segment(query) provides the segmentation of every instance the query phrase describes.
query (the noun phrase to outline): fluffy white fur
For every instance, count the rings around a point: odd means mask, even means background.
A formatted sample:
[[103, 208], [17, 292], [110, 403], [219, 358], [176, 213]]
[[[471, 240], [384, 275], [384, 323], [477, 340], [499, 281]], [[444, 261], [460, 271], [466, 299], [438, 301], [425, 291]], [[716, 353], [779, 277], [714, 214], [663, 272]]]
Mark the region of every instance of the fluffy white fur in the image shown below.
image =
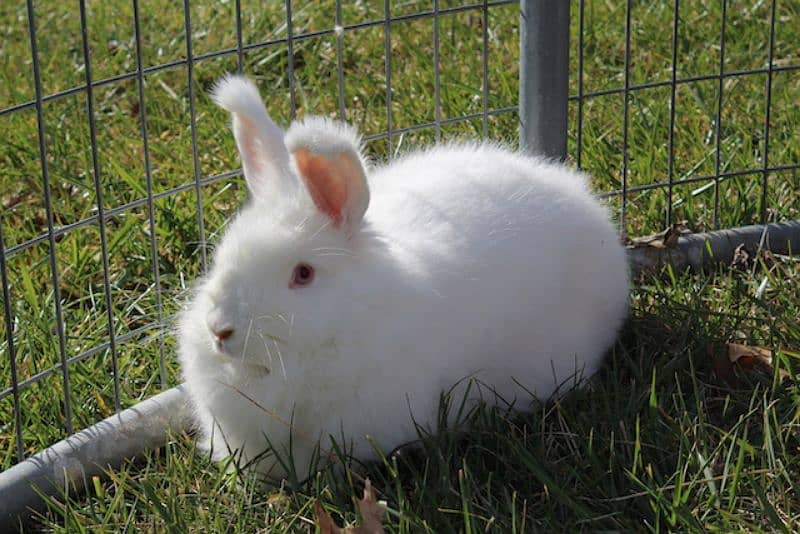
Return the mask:
[[233, 129], [241, 156], [244, 172], [248, 179], [248, 185], [254, 196], [266, 201], [282, 195], [296, 196], [298, 183], [292, 179], [289, 155], [283, 141], [284, 133], [270, 118], [254, 83], [246, 77], [230, 75], [221, 79], [215, 86], [212, 92], [212, 99], [221, 107], [231, 113]]
[[[368, 172], [371, 204], [354, 231], [345, 233], [306, 200], [294, 198], [253, 199], [231, 223], [215, 252], [214, 264], [180, 322], [179, 351], [183, 372], [206, 444], [220, 458], [237, 449], [249, 462], [272, 444], [278, 453], [286, 455], [291, 425], [293, 457], [302, 477], [319, 439], [323, 456], [330, 446], [329, 436], [345, 437], [355, 456], [365, 460], [373, 455], [367, 436], [386, 451], [416, 437], [411, 416], [422, 425], [434, 425], [440, 392], [470, 375], [493, 387], [507, 401], [519, 400], [521, 409], [530, 399], [526, 389], [545, 399], [576, 374], [593, 374], [626, 315], [628, 298], [627, 262], [606, 208], [589, 193], [584, 176], [561, 166], [484, 143], [433, 147]], [[354, 130], [323, 119], [309, 119], [290, 128], [286, 144], [325, 152], [331, 147], [359, 150], [359, 140]], [[315, 266], [316, 278], [309, 287], [289, 288], [293, 269], [300, 261]], [[209, 327], [223, 323], [236, 329], [222, 350], [216, 348]], [[269, 456], [256, 467], [272, 478], [286, 474]], [[218, 97], [222, 104], [260, 121], [261, 112]], [[303, 183], [297, 174], [272, 178]], [[309, 194], [299, 186], [296, 195]]]
[[309, 116], [302, 120], [292, 123], [285, 135], [285, 144], [290, 153], [301, 147], [310, 149], [317, 154], [330, 155], [345, 152], [351, 152], [361, 157], [361, 140], [357, 131], [349, 125], [326, 118], [314, 116]]

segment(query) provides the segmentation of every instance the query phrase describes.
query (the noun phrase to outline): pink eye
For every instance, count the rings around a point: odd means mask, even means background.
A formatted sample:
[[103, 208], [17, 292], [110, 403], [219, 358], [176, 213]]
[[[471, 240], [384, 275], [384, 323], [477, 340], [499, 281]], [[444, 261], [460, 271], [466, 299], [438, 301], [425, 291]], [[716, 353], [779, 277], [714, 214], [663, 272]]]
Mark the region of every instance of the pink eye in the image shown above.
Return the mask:
[[304, 287], [309, 285], [313, 282], [314, 276], [314, 269], [311, 265], [304, 263], [300, 263], [295, 266], [290, 284], [290, 288]]

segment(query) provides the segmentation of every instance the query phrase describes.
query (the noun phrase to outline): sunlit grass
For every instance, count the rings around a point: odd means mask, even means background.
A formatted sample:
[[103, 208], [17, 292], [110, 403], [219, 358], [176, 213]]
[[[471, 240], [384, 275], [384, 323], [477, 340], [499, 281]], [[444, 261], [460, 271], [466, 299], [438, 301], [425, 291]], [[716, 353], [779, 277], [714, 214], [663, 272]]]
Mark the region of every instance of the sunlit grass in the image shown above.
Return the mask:
[[[705, 350], [708, 341], [745, 340], [798, 352], [797, 264], [780, 262], [755, 276], [739, 272], [648, 280], [634, 292], [634, 316], [597, 387], [556, 405], [533, 405], [533, 416], [475, 413], [470, 435], [457, 441], [446, 434], [426, 440], [427, 454], [406, 464], [375, 469], [371, 475], [393, 509], [390, 522], [396, 531], [476, 531], [491, 522], [500, 531], [560, 528], [770, 530], [798, 515], [791, 485], [797, 478], [797, 401], [794, 389], [764, 380], [731, 392], [711, 382]], [[67, 358], [106, 344], [109, 330], [92, 158], [97, 155], [104, 210], [131, 206], [109, 217], [105, 227], [121, 406], [129, 406], [161, 390], [162, 356], [168, 386], [178, 381], [170, 326], [192, 280], [202, 272], [203, 240], [209, 248], [246, 194], [240, 178], [204, 184], [200, 206], [192, 182], [236, 169], [238, 161], [227, 118], [207, 97], [213, 82], [238, 65], [234, 2], [191, 2], [192, 54], [231, 49], [231, 53], [194, 63], [196, 166], [193, 154], [183, 3], [139, 1], [143, 66], [175, 65], [146, 74], [142, 107], [135, 76], [94, 87], [96, 146], [91, 146], [84, 90], [43, 103], [47, 161], [54, 227], [81, 224], [54, 239]], [[800, 180], [796, 169], [766, 173], [766, 207], [763, 203], [767, 73], [726, 77], [722, 84], [722, 121], [716, 124], [720, 85], [715, 78], [681, 83], [675, 93], [673, 188], [633, 192], [627, 199], [625, 232], [633, 236], [662, 230], [670, 202], [673, 216], [697, 231], [759, 222], [764, 208], [773, 220], [800, 219]], [[89, 500], [73, 502], [62, 523], [124, 528], [267, 529], [297, 529], [310, 514], [310, 498], [318, 496], [351, 519], [353, 490], [347, 481], [328, 472], [276, 504], [257, 491], [237, 492], [215, 467], [194, 456], [190, 439], [182, 437], [96, 488]], [[0, 116], [0, 216], [7, 263], [18, 380], [24, 381], [60, 362], [36, 112], [31, 106]], [[439, 16], [441, 99], [436, 103], [433, 80], [433, 16], [391, 23], [391, 123], [396, 130], [435, 122], [437, 105], [444, 120], [482, 112], [484, 10], [481, 5]], [[286, 44], [277, 42], [244, 51], [242, 69], [257, 81], [272, 116], [282, 124], [307, 113], [340, 116], [334, 2], [292, 1], [293, 81], [290, 85]], [[383, 1], [342, 2], [342, 25], [376, 23], [343, 32], [343, 116], [369, 137], [387, 130]], [[669, 181], [670, 87], [635, 90], [629, 98], [627, 187]], [[85, 70], [77, 3], [49, 2], [35, 5], [43, 95], [84, 86]], [[587, 96], [582, 105], [580, 161], [599, 193], [622, 189], [623, 94]], [[585, 2], [583, 92], [596, 93], [624, 86], [625, 2]], [[97, 81], [136, 72], [137, 54], [131, 1], [89, 1], [87, 14], [92, 76]], [[671, 79], [673, 2], [632, 2], [630, 85]], [[34, 89], [25, 1], [0, 2], [0, 111], [33, 101]], [[678, 80], [719, 73], [721, 2], [681, 2], [677, 62]], [[518, 5], [508, 4], [488, 8], [488, 108], [515, 108], [518, 98]], [[66, 436], [62, 374], [58, 371], [19, 392], [24, 451], [27, 456]], [[762, 69], [768, 67], [770, 1], [727, 7], [724, 71]], [[772, 74], [768, 166], [796, 165], [800, 159], [800, 73], [788, 69]], [[69, 367], [74, 428], [86, 427], [113, 412], [115, 405], [111, 351], [104, 348]], [[247, 47], [287, 37], [284, 2], [242, 3], [242, 44]], [[777, 3], [773, 66], [784, 69], [800, 65], [800, 1], [782, 0]], [[368, 155], [378, 160], [434, 141], [435, 127], [368, 142]], [[0, 468], [17, 462], [13, 398], [0, 398]], [[488, 138], [516, 143], [518, 118], [513, 112], [487, 118]], [[480, 118], [442, 126], [441, 138], [481, 138], [485, 126]], [[573, 1], [570, 94], [577, 94], [579, 4]], [[0, 391], [12, 387], [5, 322], [0, 320]], [[569, 162], [578, 159], [578, 101], [570, 102]], [[434, 2], [392, 2], [393, 17], [431, 10]], [[769, 272], [768, 300], [753, 299], [754, 287]], [[716, 181], [680, 182], [717, 173], [753, 172]], [[147, 118], [149, 173], [140, 129]], [[147, 202], [148, 176], [155, 196], [151, 218]], [[454, 0], [439, 2], [443, 11], [468, 4]], [[608, 201], [620, 214], [620, 200]]]

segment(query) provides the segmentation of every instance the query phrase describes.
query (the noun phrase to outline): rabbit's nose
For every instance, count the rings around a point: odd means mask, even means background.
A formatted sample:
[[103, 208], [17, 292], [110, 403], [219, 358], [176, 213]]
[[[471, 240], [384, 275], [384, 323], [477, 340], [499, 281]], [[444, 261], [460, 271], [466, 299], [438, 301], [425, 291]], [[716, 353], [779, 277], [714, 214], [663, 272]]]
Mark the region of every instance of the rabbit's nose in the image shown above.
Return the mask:
[[210, 312], [207, 317], [207, 325], [216, 342], [221, 343], [229, 339], [234, 335], [235, 331], [234, 327], [223, 318], [219, 310], [215, 309]]
[[212, 333], [218, 341], [224, 341], [230, 338], [234, 334], [234, 329], [229, 327], [225, 327], [218, 330], [212, 329]]

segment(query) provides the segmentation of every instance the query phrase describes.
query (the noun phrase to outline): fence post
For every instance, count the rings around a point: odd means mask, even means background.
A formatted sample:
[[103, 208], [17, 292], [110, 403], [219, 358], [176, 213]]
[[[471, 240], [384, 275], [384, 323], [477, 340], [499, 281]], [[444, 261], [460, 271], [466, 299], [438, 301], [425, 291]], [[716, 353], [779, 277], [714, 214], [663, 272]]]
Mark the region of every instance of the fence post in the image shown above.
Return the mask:
[[569, 65], [569, 0], [520, 0], [520, 60], [519, 93], [520, 147], [533, 153], [563, 160], [566, 156], [567, 142], [568, 77]]

